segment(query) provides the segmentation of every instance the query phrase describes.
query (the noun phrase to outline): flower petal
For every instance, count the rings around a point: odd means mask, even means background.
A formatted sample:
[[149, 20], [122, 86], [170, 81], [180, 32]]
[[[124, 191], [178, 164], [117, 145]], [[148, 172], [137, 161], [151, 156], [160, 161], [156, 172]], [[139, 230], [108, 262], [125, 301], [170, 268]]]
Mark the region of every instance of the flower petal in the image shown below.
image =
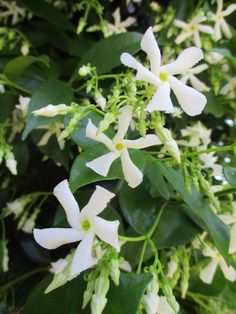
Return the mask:
[[110, 152], [108, 153], [103, 155], [91, 161], [86, 163], [86, 166], [94, 171], [99, 174], [105, 177], [108, 173], [113, 162], [115, 160], [121, 155], [116, 152]]
[[96, 126], [92, 123], [90, 119], [89, 119], [88, 123], [86, 127], [86, 137], [90, 138], [94, 140], [104, 144], [109, 150], [113, 150], [114, 147], [113, 146], [112, 140], [103, 133], [97, 134], [97, 130], [98, 130]]
[[222, 30], [224, 34], [227, 38], [231, 38], [232, 37], [232, 33], [228, 24], [223, 18], [221, 21], [221, 24]]
[[67, 180], [64, 180], [61, 182], [54, 188], [53, 193], [60, 203], [64, 209], [66, 213], [67, 219], [70, 225], [75, 228], [78, 226], [79, 217], [80, 213], [79, 207], [69, 187], [69, 184]]
[[143, 149], [144, 148], [161, 144], [161, 142], [159, 138], [155, 135], [153, 134], [149, 134], [145, 136], [135, 140], [123, 140], [123, 142], [127, 148], [139, 149]]
[[206, 64], [204, 63], [202, 64], [201, 64], [191, 69], [191, 73], [194, 74], [198, 74], [204, 71], [210, 67]]
[[220, 21], [217, 20], [214, 27], [214, 39], [217, 40], [221, 39], [222, 38], [221, 29], [221, 25]]
[[123, 150], [121, 154], [121, 158], [122, 168], [125, 179], [130, 187], [134, 188], [138, 186], [142, 181], [143, 179], [143, 175], [142, 173], [132, 161], [130, 158], [127, 150]]
[[135, 79], [138, 80], [145, 81], [149, 83], [153, 84], [157, 86], [161, 83], [157, 76], [156, 76], [150, 71], [146, 68], [140, 63], [132, 56], [128, 53], [122, 53], [121, 57], [121, 61], [124, 65], [134, 69], [137, 70], [137, 71]]
[[223, 258], [222, 256], [219, 263], [220, 265], [220, 267], [223, 273], [225, 278], [230, 281], [235, 281], [236, 277], [236, 272], [232, 266], [230, 266], [228, 267], [224, 259]]
[[172, 76], [170, 79], [170, 83], [171, 87], [177, 98], [182, 108], [188, 115], [193, 116], [200, 114], [203, 110], [207, 102], [207, 100], [205, 96], [199, 92], [192, 88], [185, 85], [177, 79], [176, 78]]
[[192, 36], [192, 32], [187, 32], [187, 31], [185, 32], [181, 32], [180, 35], [177, 36], [175, 40], [175, 43], [178, 44], [182, 43], [184, 41], [188, 38]]
[[121, 27], [127, 28], [134, 24], [136, 22], [136, 18], [132, 17], [128, 17], [128, 18], [123, 21], [122, 21], [121, 25], [123, 26]]
[[236, 4], [232, 4], [228, 6], [228, 8], [221, 13], [223, 17], [224, 16], [227, 16], [234, 12], [236, 9]]
[[165, 65], [161, 67], [160, 71], [166, 72], [171, 75], [182, 74], [199, 62], [203, 57], [203, 53], [201, 49], [195, 47], [191, 47], [182, 51], [175, 61], [169, 64]]
[[89, 217], [97, 215], [103, 211], [106, 207], [109, 202], [115, 195], [116, 194], [112, 193], [104, 188], [100, 186], [99, 187], [97, 184], [96, 189], [93, 193], [89, 201], [86, 206], [82, 209], [81, 214], [85, 216], [89, 216]]
[[211, 26], [205, 25], [198, 25], [197, 27], [199, 31], [209, 34], [214, 34], [214, 30]]
[[211, 284], [213, 280], [214, 276], [215, 273], [218, 265], [218, 261], [216, 259], [212, 259], [208, 265], [206, 267], [202, 269], [200, 273], [200, 277], [202, 281], [208, 284]]
[[236, 253], [236, 221], [231, 228], [230, 233], [230, 238], [229, 253], [230, 254]]
[[118, 238], [118, 232], [119, 222], [118, 220], [114, 221], [108, 221], [103, 219], [103, 218], [96, 216], [92, 218], [92, 222], [95, 234], [103, 241], [109, 244], [115, 248], [119, 253], [120, 249]]
[[152, 98], [149, 104], [147, 105], [146, 110], [146, 111], [150, 112], [157, 111], [164, 111], [168, 113], [174, 112], [174, 110], [172, 102], [170, 96], [170, 85], [168, 84], [161, 84], [157, 89]]
[[160, 296], [159, 299], [159, 303], [157, 313], [160, 314], [175, 314], [175, 312], [170, 305], [169, 305], [165, 296]]
[[156, 75], [158, 74], [160, 65], [161, 63], [161, 55], [160, 50], [157, 43], [152, 30], [152, 27], [149, 27], [144, 34], [142, 39], [141, 42], [141, 49], [147, 54], [150, 61], [151, 71], [153, 73]]
[[71, 266], [70, 274], [72, 278], [78, 275], [83, 271], [91, 267], [96, 264], [97, 260], [96, 259], [92, 257], [92, 250], [94, 237], [94, 233], [90, 232], [86, 234], [86, 235], [80, 243], [77, 248], [75, 252], [73, 260]]
[[190, 73], [189, 77], [191, 84], [193, 88], [200, 92], [207, 91], [209, 91], [209, 87], [203, 82], [198, 79], [195, 75], [191, 74]]
[[201, 38], [198, 30], [195, 30], [193, 33], [194, 42], [197, 48], [201, 48], [202, 44], [201, 42]]
[[118, 129], [116, 134], [114, 138], [113, 139], [113, 143], [115, 143], [123, 140], [123, 139], [127, 132], [131, 121], [132, 115], [132, 110], [133, 110], [132, 106], [126, 106], [122, 108], [121, 108], [119, 112], [118, 123]]
[[185, 22], [181, 20], [175, 19], [174, 21], [174, 25], [180, 28], [185, 29], [188, 27], [188, 24]]
[[38, 244], [47, 249], [55, 249], [60, 246], [69, 243], [71, 243], [79, 241], [83, 238], [83, 233], [82, 233], [75, 229], [69, 228], [48, 228], [44, 229], [34, 229], [33, 233], [35, 239]]

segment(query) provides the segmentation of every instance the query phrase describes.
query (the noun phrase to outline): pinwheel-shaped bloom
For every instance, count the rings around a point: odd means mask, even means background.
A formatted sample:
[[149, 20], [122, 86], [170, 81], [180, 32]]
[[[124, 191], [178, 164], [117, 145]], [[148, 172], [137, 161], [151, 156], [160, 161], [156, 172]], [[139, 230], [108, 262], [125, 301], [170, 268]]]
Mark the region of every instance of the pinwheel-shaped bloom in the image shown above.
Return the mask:
[[202, 22], [206, 21], [206, 17], [201, 13], [200, 13], [194, 17], [189, 23], [179, 20], [178, 19], [174, 21], [175, 26], [176, 26], [183, 29], [183, 30], [178, 37], [177, 35], [176, 41], [175, 39], [176, 44], [179, 44], [186, 40], [187, 38], [191, 38], [197, 47], [200, 48], [202, 47], [201, 38], [199, 32], [207, 33], [212, 35], [214, 32], [213, 28], [207, 25], [201, 24]]
[[196, 77], [196, 74], [198, 74], [204, 71], [208, 68], [208, 65], [206, 64], [201, 64], [186, 71], [181, 79], [181, 81], [185, 84], [186, 84], [188, 80], [189, 80], [193, 88], [201, 92], [205, 91], [209, 91], [209, 87], [203, 82]]
[[96, 186], [96, 189], [92, 195], [87, 205], [80, 211], [79, 207], [69, 187], [68, 181], [64, 180], [55, 187], [53, 192], [65, 210], [68, 222], [72, 228], [56, 228], [34, 229], [34, 236], [37, 243], [43, 247], [49, 249], [55, 249], [60, 246], [69, 243], [81, 241], [74, 253], [73, 261], [71, 265], [70, 276], [73, 277], [77, 275], [81, 272], [93, 266], [97, 261], [92, 254], [92, 249], [95, 236], [97, 236], [103, 241], [113, 246], [119, 252], [118, 235], [118, 231], [119, 221], [107, 221], [97, 216], [100, 213], [104, 210], [107, 204], [115, 195], [100, 186]]
[[124, 176], [130, 187], [134, 188], [142, 182], [143, 178], [143, 174], [131, 160], [128, 152], [128, 148], [139, 149], [145, 148], [151, 146], [161, 144], [161, 142], [156, 135], [148, 135], [144, 138], [140, 138], [135, 140], [130, 140], [124, 139], [126, 133], [129, 127], [131, 121], [132, 115], [132, 106], [127, 106], [120, 109], [120, 114], [118, 118], [118, 128], [117, 132], [115, 136], [112, 140], [103, 133], [97, 134], [97, 127], [89, 119], [86, 129], [86, 136], [96, 141], [103, 143], [110, 151], [110, 152], [95, 159], [91, 161], [86, 163], [86, 166], [90, 168], [97, 173], [106, 177], [112, 164], [116, 159], [120, 157]]
[[25, 9], [18, 7], [15, 1], [7, 1], [1, 0], [1, 1], [0, 5], [6, 8], [6, 10], [1, 12], [0, 15], [0, 19], [3, 18], [12, 17], [11, 21], [11, 25], [15, 25], [25, 17], [26, 13]]
[[129, 17], [123, 21], [121, 21], [120, 8], [118, 7], [114, 12], [112, 15], [114, 19], [114, 24], [108, 23], [108, 33], [109, 35], [121, 33], [126, 32], [128, 27], [129, 27], [135, 23], [136, 22], [136, 18], [132, 17]]
[[125, 65], [134, 69], [137, 70], [136, 80], [146, 81], [147, 82], [155, 85], [157, 89], [146, 109], [148, 112], [157, 111], [163, 111], [170, 113], [174, 111], [173, 105], [170, 96], [170, 89], [172, 89], [182, 108], [188, 115], [193, 116], [200, 114], [204, 108], [207, 101], [204, 95], [192, 88], [187, 86], [177, 79], [174, 75], [183, 74], [197, 63], [204, 57], [201, 49], [194, 47], [187, 48], [179, 55], [177, 59], [169, 64], [161, 66], [161, 54], [159, 48], [150, 26], [142, 38], [141, 45], [142, 50], [146, 52], [150, 61], [151, 70], [147, 69], [128, 53], [123, 53], [121, 56], [121, 62]]
[[231, 38], [232, 37], [232, 33], [228, 24], [225, 20], [224, 18], [232, 13], [236, 10], [236, 4], [230, 4], [226, 10], [223, 10], [223, 0], [217, 0], [217, 10], [215, 14], [211, 14], [211, 17], [214, 22], [215, 20], [214, 32], [214, 36], [216, 40], [218, 40], [222, 38], [222, 32], [227, 38]]
[[219, 215], [220, 219], [226, 224], [231, 226], [230, 231], [230, 238], [229, 253], [231, 254], [236, 253], [236, 204], [234, 204], [234, 209], [232, 214], [230, 215]]
[[211, 140], [211, 136], [212, 130], [209, 129], [209, 131], [199, 120], [198, 122], [192, 125], [193, 126], [189, 126], [185, 129], [182, 129], [181, 132], [182, 136], [185, 137], [189, 137], [189, 141], [184, 140], [180, 140], [177, 142], [181, 145], [192, 147], [199, 147], [201, 144], [201, 149], [203, 149], [207, 147]]
[[215, 176], [221, 176], [222, 174], [222, 167], [221, 165], [216, 163], [218, 159], [218, 156], [215, 156], [215, 152], [211, 152], [209, 153], [205, 153], [200, 155], [199, 157], [200, 159], [203, 163], [203, 168], [207, 169], [210, 168], [213, 170], [212, 175]]
[[214, 276], [215, 273], [218, 266], [219, 265], [223, 273], [225, 278], [230, 281], [235, 281], [236, 277], [236, 272], [232, 266], [227, 266], [227, 265], [224, 259], [217, 250], [207, 246], [203, 249], [203, 255], [211, 258], [210, 262], [206, 267], [202, 269], [200, 273], [200, 277], [202, 281], [208, 284], [211, 284], [213, 280]]

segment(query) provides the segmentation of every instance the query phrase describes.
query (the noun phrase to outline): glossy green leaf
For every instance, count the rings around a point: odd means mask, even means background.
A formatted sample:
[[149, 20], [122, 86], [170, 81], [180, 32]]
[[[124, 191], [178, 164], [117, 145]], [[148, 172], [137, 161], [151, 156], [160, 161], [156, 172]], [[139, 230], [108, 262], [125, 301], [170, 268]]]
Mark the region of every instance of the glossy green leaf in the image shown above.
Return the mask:
[[228, 182], [229, 183], [234, 187], [236, 188], [236, 168], [230, 167], [224, 167], [223, 169], [223, 173], [225, 177]]
[[39, 17], [47, 20], [51, 22], [59, 27], [64, 29], [67, 30], [74, 31], [74, 28], [70, 21], [67, 19], [66, 15], [49, 3], [43, 0], [31, 1], [33, 0], [17, 0], [17, 1], [20, 5], [24, 6], [29, 10], [35, 15]]
[[49, 66], [49, 60], [48, 56], [41, 56], [37, 57], [31, 56], [27, 55], [29, 56], [21, 56], [14, 59], [13, 59], [7, 63], [4, 69], [4, 72], [5, 74], [9, 79], [14, 81], [18, 79], [22, 74], [30, 65], [34, 63], [38, 63], [42, 64], [48, 68]]
[[64, 103], [69, 105], [71, 103], [73, 96], [73, 92], [71, 87], [66, 83], [62, 81], [56, 80], [48, 80], [41, 84], [35, 91], [32, 96], [31, 100], [29, 104], [28, 112], [28, 116], [25, 128], [22, 136], [23, 140], [25, 139], [32, 130], [41, 125], [47, 124], [60, 119], [60, 117], [51, 118], [45, 117], [33, 116], [32, 111], [39, 109], [50, 104], [56, 105], [59, 104]]
[[[71, 281], [65, 285], [45, 295], [44, 292], [46, 288], [52, 279], [51, 275], [43, 279], [34, 289], [28, 298], [24, 308], [22, 314], [75, 314], [79, 313], [84, 314], [92, 313], [89, 305], [83, 310], [81, 309], [83, 297], [83, 293], [85, 290], [86, 284], [82, 275]], [[149, 273], [135, 275], [137, 274], [128, 274], [122, 273], [120, 277], [120, 285], [117, 287], [112, 284], [108, 293], [108, 302], [103, 313], [106, 314], [136, 314], [143, 295], [146, 288], [152, 277]]]
[[106, 38], [93, 45], [82, 58], [79, 64], [79, 67], [85, 64], [89, 63], [97, 68], [98, 73], [101, 74], [109, 71], [119, 65], [121, 65], [120, 56], [123, 52], [127, 52], [133, 54], [137, 52], [140, 47], [140, 43], [142, 36], [142, 34], [134, 32], [121, 33], [123, 34], [114, 35], [108, 38]]
[[209, 234], [218, 250], [219, 250], [226, 260], [229, 261], [228, 249], [229, 243], [229, 232], [226, 225], [215, 215], [207, 202], [203, 198], [202, 194], [192, 188], [192, 194], [189, 194], [186, 189], [182, 175], [175, 170], [166, 165], [158, 162], [157, 165], [162, 173], [165, 177], [170, 183], [176, 191], [180, 194], [187, 206], [184, 206], [185, 211], [194, 222], [204, 230], [206, 230]]
[[[96, 182], [100, 181], [118, 179], [124, 179], [120, 161], [120, 158], [114, 161], [106, 178], [98, 174], [86, 166], [86, 162], [90, 161], [108, 152], [107, 151], [106, 148], [104, 148], [102, 144], [95, 144], [93, 148], [79, 155], [75, 160], [72, 166], [70, 174], [70, 186], [73, 192], [79, 188], [85, 185]], [[130, 157], [137, 167], [142, 171], [145, 167], [146, 160], [146, 156], [144, 152], [136, 150], [129, 150]]]

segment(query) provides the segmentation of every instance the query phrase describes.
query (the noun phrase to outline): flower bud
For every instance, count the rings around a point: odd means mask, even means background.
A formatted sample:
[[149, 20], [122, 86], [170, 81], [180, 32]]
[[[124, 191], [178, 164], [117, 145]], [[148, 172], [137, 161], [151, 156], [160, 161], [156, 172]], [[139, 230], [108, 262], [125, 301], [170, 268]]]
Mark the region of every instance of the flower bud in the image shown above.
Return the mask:
[[101, 121], [100, 122], [98, 127], [97, 134], [98, 135], [108, 129], [109, 125], [115, 121], [115, 115], [112, 113], [106, 113], [106, 114], [103, 120]]
[[71, 107], [64, 104], [54, 105], [50, 104], [40, 109], [36, 110], [32, 112], [35, 116], [56, 117], [54, 116], [58, 115], [64, 115], [71, 111], [72, 109]]
[[29, 54], [29, 44], [26, 42], [24, 42], [21, 47], [21, 51], [22, 55], [26, 56], [27, 55]]
[[17, 161], [16, 161], [14, 156], [12, 152], [10, 151], [8, 151], [5, 156], [6, 165], [7, 167], [13, 175], [17, 175]]
[[88, 65], [83, 65], [83, 66], [79, 68], [78, 73], [80, 76], [84, 77], [90, 74], [91, 74], [91, 67]]
[[95, 101], [99, 107], [103, 110], [105, 110], [106, 106], [106, 100], [98, 90], [95, 94]]
[[86, 20], [82, 18], [81, 17], [79, 23], [77, 27], [77, 32], [76, 30], [78, 36], [83, 30], [86, 25]]
[[144, 307], [146, 314], [156, 314], [158, 310], [159, 296], [155, 293], [150, 293], [146, 295], [145, 295], [143, 299]]
[[111, 261], [111, 265], [110, 274], [112, 281], [113, 279], [114, 284], [118, 286], [119, 284], [120, 273], [119, 264], [119, 260], [117, 259], [112, 259]]
[[168, 303], [172, 308], [175, 312], [176, 313], [177, 313], [179, 309], [179, 305], [176, 300], [172, 290], [169, 284], [164, 284], [162, 288], [162, 289], [164, 293]]
[[103, 310], [104, 309], [107, 302], [107, 298], [103, 297], [105, 296], [101, 296], [99, 295], [95, 294], [92, 296], [91, 305], [91, 314], [101, 314]]
[[108, 271], [104, 269], [102, 269], [100, 274], [98, 278], [96, 279], [95, 284], [94, 290], [96, 295], [106, 296], [107, 292], [108, 292], [110, 283], [109, 282], [108, 275]]

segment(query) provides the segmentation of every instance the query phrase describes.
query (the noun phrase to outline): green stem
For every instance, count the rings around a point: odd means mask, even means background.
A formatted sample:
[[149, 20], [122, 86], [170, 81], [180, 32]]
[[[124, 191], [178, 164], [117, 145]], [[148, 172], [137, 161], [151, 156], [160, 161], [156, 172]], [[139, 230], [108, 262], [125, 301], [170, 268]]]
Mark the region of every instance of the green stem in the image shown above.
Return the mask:
[[120, 236], [119, 235], [119, 239], [122, 241], [129, 242], [136, 242], [145, 241], [146, 239], [146, 235], [142, 236], [136, 237]]
[[143, 244], [142, 250], [140, 256], [140, 258], [137, 270], [137, 274], [140, 274], [141, 270], [144, 257], [144, 256], [146, 249], [147, 245], [147, 241], [146, 240]]
[[2, 291], [6, 290], [12, 286], [17, 284], [18, 283], [27, 279], [28, 278], [41, 272], [45, 272], [48, 271], [48, 267], [43, 267], [32, 271], [20, 276], [1, 286], [0, 291]]
[[161, 208], [156, 218], [154, 223], [146, 235], [147, 238], [151, 238], [157, 227], [159, 223], [161, 217], [166, 206], [168, 202], [165, 202]]
[[186, 153], [182, 154], [182, 157], [188, 157], [192, 156], [199, 155], [206, 153], [213, 152], [225, 151], [229, 151], [233, 149], [233, 146], [232, 145], [228, 145], [228, 146], [215, 147], [202, 150], [201, 150], [194, 152]]
[[2, 83], [5, 85], [7, 85], [17, 89], [20, 91], [21, 91], [26, 94], [31, 95], [32, 95], [32, 92], [30, 90], [26, 89], [23, 87], [22, 87], [19, 85], [7, 79], [4, 79], [6, 80]]

